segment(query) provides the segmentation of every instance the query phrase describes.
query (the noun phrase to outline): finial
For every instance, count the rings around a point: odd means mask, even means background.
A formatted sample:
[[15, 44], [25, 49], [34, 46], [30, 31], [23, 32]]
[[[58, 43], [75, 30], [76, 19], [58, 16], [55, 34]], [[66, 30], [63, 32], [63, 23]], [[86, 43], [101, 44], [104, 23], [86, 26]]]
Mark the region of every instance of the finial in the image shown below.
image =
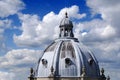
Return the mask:
[[101, 71], [101, 80], [106, 80], [106, 78], [104, 74], [104, 68], [102, 68]]
[[102, 74], [104, 74], [104, 68], [102, 68], [101, 71]]
[[33, 68], [31, 68], [30, 71], [31, 74], [33, 74]]
[[33, 80], [34, 78], [34, 71], [32, 67], [30, 70], [30, 80]]
[[65, 16], [66, 14], [66, 18], [68, 18], [68, 15], [66, 11]]
[[107, 80], [110, 80], [110, 76], [108, 74]]

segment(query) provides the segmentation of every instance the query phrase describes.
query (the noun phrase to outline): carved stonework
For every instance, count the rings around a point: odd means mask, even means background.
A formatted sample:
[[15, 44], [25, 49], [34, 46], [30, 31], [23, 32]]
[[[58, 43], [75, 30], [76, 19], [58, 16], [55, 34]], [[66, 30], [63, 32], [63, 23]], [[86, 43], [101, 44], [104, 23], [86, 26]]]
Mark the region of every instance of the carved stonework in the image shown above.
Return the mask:
[[54, 69], [52, 65], [51, 67], [51, 73], [49, 77], [54, 77]]

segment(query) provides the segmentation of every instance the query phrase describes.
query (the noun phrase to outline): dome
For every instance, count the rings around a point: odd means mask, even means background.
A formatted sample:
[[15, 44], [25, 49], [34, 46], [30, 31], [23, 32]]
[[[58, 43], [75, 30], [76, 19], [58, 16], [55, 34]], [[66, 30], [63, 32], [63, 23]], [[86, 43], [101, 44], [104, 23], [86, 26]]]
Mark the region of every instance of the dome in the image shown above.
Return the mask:
[[98, 62], [95, 57], [93, 53], [86, 47], [80, 42], [79, 42], [77, 38], [74, 38], [73, 30], [73, 26], [72, 22], [68, 19], [67, 13], [66, 12], [66, 17], [61, 21], [60, 26], [60, 31], [59, 38], [53, 41], [44, 51], [41, 55], [38, 62], [37, 69], [34, 71], [32, 68], [31, 71], [30, 78], [28, 79], [33, 80], [33, 79], [38, 80], [106, 80], [106, 78], [104, 74], [104, 70], [103, 68], [101, 72], [102, 74], [100, 76], [100, 72]]
[[47, 47], [40, 58], [39, 63], [38, 61], [37, 75], [35, 76], [40, 77], [47, 77], [51, 76], [52, 73], [55, 77], [81, 77], [82, 73], [82, 69], [85, 68], [86, 76], [90, 77], [94, 77], [95, 78], [100, 76], [98, 63], [95, 57], [92, 52], [87, 49], [82, 43], [78, 43], [80, 42], [75, 38], [67, 38], [65, 39], [59, 39], [55, 40], [52, 44], [49, 44], [51, 45]]
[[59, 36], [62, 37], [74, 37], [73, 30], [72, 32], [73, 26], [72, 21], [70, 21], [67, 15], [67, 13], [64, 15], [66, 15], [65, 18], [64, 18], [61, 20], [59, 28], [60, 28], [60, 32]]

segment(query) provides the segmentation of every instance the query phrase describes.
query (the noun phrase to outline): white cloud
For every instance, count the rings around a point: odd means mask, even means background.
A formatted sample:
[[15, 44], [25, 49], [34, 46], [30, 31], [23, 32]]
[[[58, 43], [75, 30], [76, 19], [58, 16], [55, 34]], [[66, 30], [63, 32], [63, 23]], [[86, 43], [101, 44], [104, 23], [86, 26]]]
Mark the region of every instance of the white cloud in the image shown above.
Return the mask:
[[22, 34], [17, 36], [18, 35], [14, 35], [14, 40], [17, 45], [24, 46], [38, 46], [43, 44], [44, 46], [47, 42], [48, 43], [52, 40], [58, 37], [59, 35], [59, 27], [60, 21], [64, 16], [65, 18], [65, 13], [67, 9], [68, 13], [71, 13], [67, 15], [69, 15], [69, 17], [74, 18], [78, 18], [78, 19], [82, 18], [86, 16], [85, 14], [79, 14], [79, 7], [75, 5], [73, 6], [72, 6], [69, 8], [64, 8], [57, 14], [56, 14], [53, 12], [52, 11], [44, 16], [42, 20], [41, 21], [37, 15], [21, 14], [19, 14], [19, 17], [22, 23], [22, 32], [23, 30]]
[[[3, 42], [4, 38], [3, 34], [5, 29], [12, 27], [11, 26], [12, 20], [8, 19], [7, 17], [10, 15], [16, 14], [21, 10], [24, 8], [24, 3], [20, 0], [11, 0], [13, 1], [9, 0], [0, 0], [0, 18], [3, 18], [1, 19], [0, 20], [0, 48], [3, 47], [1, 45]], [[0, 50], [0, 51], [1, 51], [2, 50]]]
[[68, 8], [65, 8], [61, 9], [61, 12], [60, 10], [59, 15], [63, 16], [67, 10], [68, 14], [69, 12], [69, 17], [74, 17], [72, 18], [80, 19], [86, 17], [86, 14], [85, 13], [81, 14], [79, 14], [79, 10], [80, 11], [78, 6], [74, 5]]
[[109, 25], [107, 26], [106, 27], [103, 31], [101, 35], [102, 36], [106, 37], [106, 38], [110, 36], [114, 36], [115, 34], [116, 33], [114, 28], [113, 28]]
[[[98, 21], [93, 21], [91, 25], [91, 22], [88, 22], [87, 25], [85, 24], [87, 23], [83, 23], [84, 26], [91, 26], [95, 26], [97, 27], [92, 27], [88, 30], [90, 30], [90, 31], [88, 32], [88, 36], [90, 37], [84, 39], [86, 39], [86, 40], [92, 36], [95, 37], [97, 36], [93, 36], [93, 35], [97, 35], [98, 36], [96, 37], [100, 39], [98, 41], [96, 38], [95, 40], [101, 43], [101, 41], [99, 41], [101, 38], [103, 42], [103, 43], [101, 47], [102, 50], [106, 50], [105, 49], [108, 51], [112, 51], [110, 50], [116, 51], [115, 47], [116, 48], [120, 48], [119, 45], [120, 45], [119, 42], [120, 38], [118, 37], [120, 36], [119, 33], [120, 29], [119, 26], [120, 24], [118, 24], [119, 22], [119, 15], [118, 15], [120, 12], [119, 8], [120, 6], [120, 1], [118, 0], [116, 1], [112, 0], [87, 0], [87, 4], [89, 8], [90, 7], [92, 9], [93, 13], [97, 13], [102, 15], [102, 19]], [[90, 34], [89, 36], [89, 32], [92, 32], [91, 36]], [[111, 47], [110, 49], [107, 47]], [[94, 3], [92, 2], [94, 1]], [[86, 29], [88, 29], [87, 27]], [[93, 29], [91, 30], [90, 29]], [[105, 45], [107, 46], [104, 46]]]
[[0, 80], [9, 80], [7, 79], [12, 80], [13, 80], [15, 76], [15, 74], [10, 72], [1, 72], [0, 70], [0, 78], [1, 76]]
[[[116, 80], [119, 79], [119, 73], [120, 69], [116, 66], [120, 66], [120, 40], [119, 36], [120, 28], [119, 20], [120, 18], [119, 14], [120, 12], [120, 0], [115, 0], [117, 1], [111, 0], [87, 0], [87, 5], [92, 9], [92, 13], [95, 14], [101, 14], [102, 19], [94, 19], [90, 21], [79, 23], [74, 23], [75, 27], [74, 28], [75, 36], [79, 38], [86, 45], [92, 49], [98, 59], [99, 62], [101, 67], [105, 67], [106, 71], [107, 72], [112, 73], [108, 75], [110, 75], [112, 80]], [[59, 33], [59, 25], [60, 21], [63, 17], [66, 11], [70, 14], [68, 14], [70, 18], [74, 18], [79, 19], [83, 18], [87, 15], [85, 14], [79, 14], [79, 7], [77, 6], [73, 6], [69, 8], [60, 9], [62, 10], [57, 14], [56, 14], [52, 11], [44, 16], [42, 20], [41, 21], [37, 15], [23, 14], [18, 14], [20, 21], [21, 19], [22, 34], [20, 35], [14, 35], [14, 40], [17, 45], [22, 46], [43, 46], [48, 43], [52, 40], [58, 37]], [[10, 73], [14, 78], [14, 74], [16, 74], [16, 75], [15, 77], [20, 76], [25, 79], [26, 75], [18, 74], [17, 74], [16, 73], [21, 72], [19, 73], [27, 74], [29, 64], [31, 66], [37, 59], [35, 58], [39, 56], [39, 51], [24, 49], [21, 49], [17, 50], [12, 50], [7, 53], [4, 57], [0, 57], [0, 63], [1, 63], [0, 67], [5, 69], [9, 69]], [[19, 10], [23, 9], [24, 4], [19, 0], [16, 0], [12, 2], [9, 0], [0, 1], [0, 4], [4, 5], [8, 5], [6, 7], [4, 6], [0, 7], [0, 12], [2, 11], [4, 12], [0, 13], [0, 17], [6, 17], [10, 15], [16, 14]], [[9, 23], [9, 20], [3, 20], [5, 21], [0, 21], [0, 28], [2, 24], [2, 27], [7, 26], [6, 23]], [[3, 76], [7, 76], [8, 72], [4, 72], [0, 71], [0, 77], [3, 72]], [[0, 29], [0, 33], [3, 33], [4, 29]], [[112, 70], [116, 68], [118, 70]], [[3, 77], [3, 80], [5, 80], [5, 77]], [[11, 4], [15, 4], [16, 5], [11, 5]], [[24, 70], [24, 72], [21, 71]], [[5, 9], [4, 11], [2, 10]], [[21, 67], [23, 68], [18, 68]]]
[[41, 54], [41, 51], [39, 50], [21, 49], [16, 49], [18, 50], [12, 50], [8, 52], [5, 56], [0, 57], [0, 64], [1, 62], [0, 66], [1, 70], [0, 68], [0, 75], [2, 80], [9, 80], [7, 79], [12, 80], [14, 79], [21, 80], [27, 79], [27, 78], [29, 74], [29, 70], [32, 66], [33, 67], [35, 68], [35, 64], [36, 65], [39, 58]]
[[[97, 13], [101, 14], [102, 18], [106, 21], [107, 21], [108, 24], [112, 26], [110, 27], [113, 27], [117, 32], [118, 34], [120, 30], [119, 23], [120, 15], [119, 17], [120, 9], [119, 11], [120, 5], [120, 0], [115, 0], [117, 1], [112, 0], [87, 0], [87, 5], [92, 9], [93, 13]], [[119, 34], [116, 35], [120, 36]], [[94, 1], [94, 3], [92, 2]]]
[[0, 0], [0, 17], [5, 18], [3, 17], [8, 17], [10, 15], [16, 14], [18, 11], [23, 9], [24, 7], [24, 3], [20, 0], [11, 0], [13, 1], [9, 0]]
[[8, 16], [16, 14], [21, 10], [24, 8], [24, 3], [20, 0], [11, 0], [13, 1], [9, 0], [0, 0], [0, 52], [1, 54], [0, 55], [2, 55], [9, 49], [6, 47], [2, 45], [4, 44], [5, 46], [4, 40], [5, 42], [5, 38], [4, 34], [5, 30], [13, 26], [10, 25], [12, 24], [12, 20], [9, 19]]
[[[104, 67], [106, 70], [106, 74], [109, 74], [111, 78], [111, 80], [115, 80], [119, 79], [119, 74], [120, 76], [119, 72], [120, 70], [118, 66], [120, 66], [120, 55], [119, 57], [120, 51], [120, 40], [119, 35], [120, 37], [119, 31], [120, 33], [120, 29], [119, 25], [120, 26], [119, 22], [120, 16], [119, 17], [120, 9], [119, 11], [120, 5], [120, 0], [115, 0], [117, 1], [111, 0], [87, 0], [87, 4], [91, 9], [93, 14], [101, 14], [102, 20], [101, 18], [98, 22], [97, 20], [97, 25], [94, 20], [93, 24], [90, 23], [92, 22], [88, 22], [87, 24], [92, 26], [96, 25], [97, 26], [95, 27], [87, 28], [85, 29], [89, 29], [89, 31], [86, 36], [82, 37], [84, 41], [85, 40], [88, 40], [85, 42], [84, 43], [94, 50], [95, 53], [100, 63], [100, 67]], [[86, 23], [81, 24], [85, 26], [86, 26]], [[93, 30], [90, 30], [91, 29]]]
[[37, 62], [37, 57], [38, 59], [40, 55], [40, 51], [38, 49], [38, 51], [26, 49], [19, 49], [17, 50], [12, 50], [7, 53], [4, 57], [0, 57], [0, 61], [1, 63], [0, 67], [8, 68], [11, 67], [19, 65], [23, 66], [27, 66], [28, 64], [28, 66], [33, 63], [36, 62]]
[[88, 22], [84, 22], [75, 24], [75, 29], [74, 33], [75, 31], [75, 35], [78, 39], [79, 37], [79, 40], [81, 40], [85, 42], [89, 42], [87, 41], [91, 42], [96, 41], [94, 42], [98, 41], [102, 41], [110, 39], [114, 39], [112, 38], [116, 37], [117, 33], [114, 27], [113, 27], [105, 21], [99, 19], [96, 19], [92, 20]]

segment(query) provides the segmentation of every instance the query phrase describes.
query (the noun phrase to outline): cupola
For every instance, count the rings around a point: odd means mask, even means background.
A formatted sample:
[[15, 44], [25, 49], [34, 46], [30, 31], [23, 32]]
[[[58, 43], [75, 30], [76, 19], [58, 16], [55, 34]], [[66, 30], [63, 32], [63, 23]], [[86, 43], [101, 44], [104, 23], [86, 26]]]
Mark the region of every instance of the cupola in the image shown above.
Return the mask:
[[60, 22], [60, 27], [59, 25], [60, 29], [60, 33], [59, 37], [63, 37], [61, 38], [66, 37], [74, 37], [73, 30], [72, 32], [73, 26], [72, 21], [69, 20], [67, 12], [65, 14], [65, 18], [61, 20], [63, 21]]

